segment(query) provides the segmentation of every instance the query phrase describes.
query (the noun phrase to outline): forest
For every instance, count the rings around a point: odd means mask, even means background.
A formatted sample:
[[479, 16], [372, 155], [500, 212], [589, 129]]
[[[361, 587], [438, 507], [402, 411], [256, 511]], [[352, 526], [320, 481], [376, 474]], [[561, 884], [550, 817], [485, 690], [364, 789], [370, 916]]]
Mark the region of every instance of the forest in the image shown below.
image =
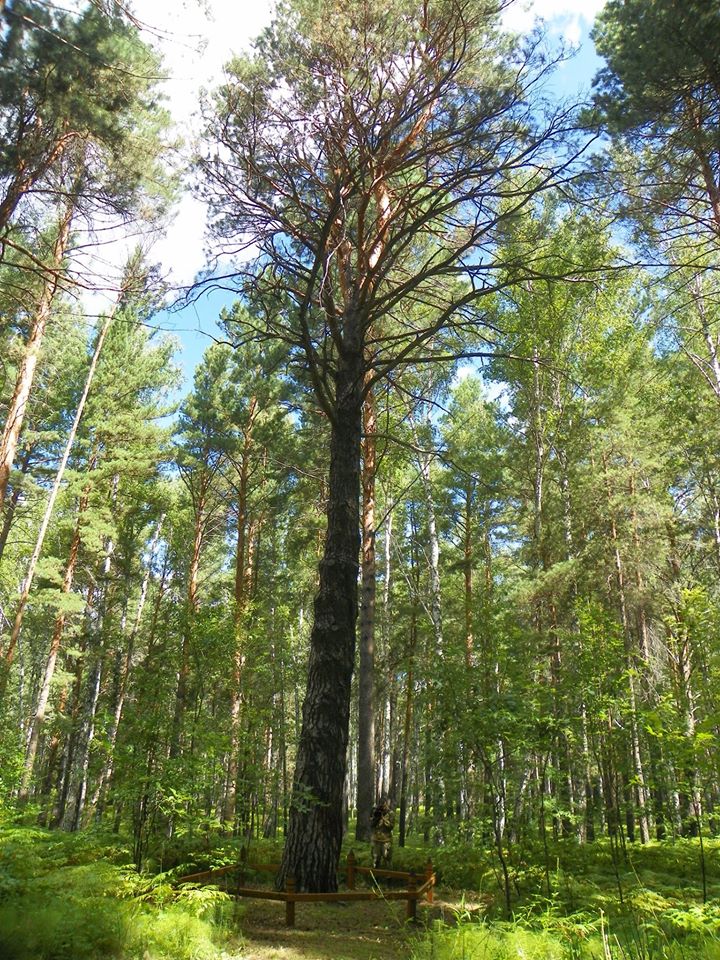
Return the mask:
[[[588, 94], [562, 92], [573, 53], [542, 28], [514, 34], [505, 23], [514, 0], [280, 0], [268, 28], [228, 63], [217, 87], [195, 93], [202, 132], [183, 141], [161, 91], [166, 69], [146, 23], [121, 0], [0, 0], [0, 956], [9, 960], [711, 960], [720, 958], [720, 366], [720, 7], [717, 0], [607, 0], [591, 31], [600, 62]], [[249, 887], [325, 894], [345, 890], [347, 854], [369, 867], [374, 859], [372, 809], [384, 800], [392, 811], [392, 867], [421, 874], [432, 859], [436, 897], [408, 924], [380, 873], [367, 880], [372, 902], [298, 903], [298, 929], [285, 931], [277, 903], [234, 896], [232, 883], [183, 881], [202, 871], [272, 861], [271, 875], [244, 871]], [[189, 287], [171, 283], [154, 258], [152, 240], [172, 232], [173, 210], [188, 190], [208, 208], [208, 233], [181, 240], [206, 252], [206, 268]], [[187, 384], [169, 318], [190, 316], [209, 293], [224, 295], [217, 328]], [[122, 264], [107, 251], [123, 236]]]

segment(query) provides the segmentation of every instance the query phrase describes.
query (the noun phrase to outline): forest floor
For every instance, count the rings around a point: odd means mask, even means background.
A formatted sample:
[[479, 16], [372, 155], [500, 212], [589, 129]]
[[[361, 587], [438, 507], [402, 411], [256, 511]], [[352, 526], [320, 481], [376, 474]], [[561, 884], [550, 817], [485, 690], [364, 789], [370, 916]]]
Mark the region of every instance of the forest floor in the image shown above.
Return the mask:
[[[235, 898], [212, 884], [176, 882], [191, 869], [206, 869], [238, 861], [237, 844], [223, 841], [212, 847], [185, 842], [176, 850], [165, 849], [139, 873], [129, 861], [128, 843], [118, 836], [86, 831], [75, 834], [12, 826], [0, 830], [0, 957], [4, 960], [720, 960], [720, 840], [683, 840], [613, 849], [606, 839], [583, 847], [563, 841], [544, 848], [536, 844], [514, 851], [510, 919], [492, 852], [470, 843], [396, 850], [397, 868], [420, 871], [431, 853], [439, 880], [433, 905], [418, 903], [418, 924], [405, 922], [405, 901], [375, 901], [333, 904], [297, 903], [295, 928], [286, 928], [284, 903]], [[259, 862], [273, 861], [280, 848], [256, 849]], [[250, 877], [250, 885], [267, 886], [268, 877]], [[367, 860], [369, 851], [360, 849], [357, 856]]]
[[242, 924], [243, 936], [242, 960], [400, 960], [410, 955], [409, 939], [417, 935], [417, 928], [408, 929], [404, 919], [404, 903], [379, 901], [351, 904], [298, 904], [296, 910], [296, 926], [288, 929], [285, 925], [284, 905], [266, 901], [250, 901], [244, 911]]
[[247, 901], [242, 918], [243, 946], [236, 960], [404, 960], [411, 957], [418, 942], [434, 922], [453, 925], [457, 916], [464, 911], [471, 914], [482, 909], [482, 904], [472, 905], [465, 897], [448, 895], [448, 900], [435, 895], [434, 904], [418, 903], [418, 923], [410, 924], [405, 920], [405, 902], [379, 900], [359, 903], [315, 904], [297, 904], [295, 928], [285, 927], [284, 904], [265, 901]]

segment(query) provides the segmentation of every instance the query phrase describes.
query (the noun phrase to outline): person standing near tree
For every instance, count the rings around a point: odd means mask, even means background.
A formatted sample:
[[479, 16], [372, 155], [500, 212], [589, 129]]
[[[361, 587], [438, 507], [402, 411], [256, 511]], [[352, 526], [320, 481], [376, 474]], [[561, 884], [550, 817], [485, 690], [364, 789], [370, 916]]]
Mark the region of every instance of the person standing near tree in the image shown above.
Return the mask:
[[390, 867], [392, 859], [392, 832], [394, 825], [394, 812], [391, 808], [387, 799], [383, 798], [375, 807], [371, 816], [373, 865], [376, 870], [384, 863], [386, 868]]

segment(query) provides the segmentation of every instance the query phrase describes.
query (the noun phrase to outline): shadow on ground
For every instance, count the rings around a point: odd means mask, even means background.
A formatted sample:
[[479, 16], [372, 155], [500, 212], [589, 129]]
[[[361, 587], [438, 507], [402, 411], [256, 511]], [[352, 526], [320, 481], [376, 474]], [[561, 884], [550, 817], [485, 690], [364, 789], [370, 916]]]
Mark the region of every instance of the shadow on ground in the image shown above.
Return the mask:
[[296, 924], [294, 928], [285, 928], [285, 904], [265, 901], [247, 901], [244, 905], [242, 925], [243, 935], [243, 960], [404, 960], [410, 956], [412, 940], [424, 929], [423, 921], [413, 927], [405, 923], [405, 903], [376, 901], [347, 904], [314, 904], [298, 903], [296, 907]]

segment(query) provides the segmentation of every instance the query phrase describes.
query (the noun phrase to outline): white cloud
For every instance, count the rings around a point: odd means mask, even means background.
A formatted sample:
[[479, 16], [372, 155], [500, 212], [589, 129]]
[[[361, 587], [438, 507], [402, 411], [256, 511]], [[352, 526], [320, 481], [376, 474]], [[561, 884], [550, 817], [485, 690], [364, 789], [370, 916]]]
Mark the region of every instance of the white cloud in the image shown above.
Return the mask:
[[[185, 143], [178, 163], [181, 167], [191, 152], [193, 138], [199, 131], [198, 113], [200, 89], [214, 87], [221, 78], [224, 65], [234, 53], [247, 49], [250, 43], [270, 20], [271, 0], [164, 0], [135, 0], [131, 8], [143, 28], [143, 36], [162, 54], [164, 71], [168, 78], [160, 84], [178, 133]], [[150, 259], [161, 264], [164, 273], [173, 285], [188, 285], [204, 265], [203, 251], [206, 220], [205, 206], [186, 192], [178, 203], [172, 222], [155, 241], [149, 251]], [[129, 253], [136, 243], [149, 240], [119, 228], [105, 233], [103, 249], [81, 258], [78, 265], [84, 274], [84, 283], [89, 286], [82, 298], [86, 310], [91, 313], [105, 309], [115, 297], [122, 269]]]
[[[270, 20], [273, 5], [272, 0], [158, 0], [134, 0], [133, 8], [140, 21], [147, 25], [146, 35], [162, 53], [169, 78], [163, 85], [170, 109], [183, 136], [189, 139], [197, 132], [198, 91], [202, 87], [211, 88], [221, 80], [223, 66], [233, 54], [247, 48], [252, 40]], [[175, 284], [188, 284], [203, 266], [203, 239], [205, 227], [205, 212], [200, 202], [186, 195], [180, 202], [175, 221], [153, 251]], [[552, 34], [563, 37], [572, 44], [577, 44], [599, 10], [603, 7], [605, 0], [517, 0], [508, 7], [504, 17], [505, 27], [520, 32], [528, 30], [538, 17], [545, 20]]]
[[596, 16], [605, 5], [606, 0], [516, 0], [509, 5], [503, 16], [503, 22], [510, 31], [523, 32], [531, 29], [537, 19], [544, 20], [551, 34], [560, 37], [575, 47], [580, 43], [584, 31], [591, 26]]
[[[200, 88], [210, 89], [220, 81], [224, 66], [232, 55], [248, 48], [251, 42], [271, 20], [272, 0], [181, 0], [134, 0], [133, 11], [146, 28], [145, 35], [161, 53], [168, 78], [162, 85], [168, 107], [188, 150], [199, 128], [198, 117]], [[174, 220], [166, 233], [153, 248], [153, 258], [159, 260], [172, 282], [181, 285], [189, 284], [203, 265], [203, 243], [206, 220], [204, 205], [190, 195], [185, 195], [179, 203]]]
[[270, 0], [204, 0], [181, 0], [135, 0], [133, 8], [139, 20], [147, 26], [146, 34], [162, 53], [170, 78], [165, 87], [174, 116], [182, 122], [188, 122], [196, 108], [198, 88], [215, 84], [222, 75], [222, 67], [233, 54], [247, 48], [252, 40], [270, 20], [272, 6]]

